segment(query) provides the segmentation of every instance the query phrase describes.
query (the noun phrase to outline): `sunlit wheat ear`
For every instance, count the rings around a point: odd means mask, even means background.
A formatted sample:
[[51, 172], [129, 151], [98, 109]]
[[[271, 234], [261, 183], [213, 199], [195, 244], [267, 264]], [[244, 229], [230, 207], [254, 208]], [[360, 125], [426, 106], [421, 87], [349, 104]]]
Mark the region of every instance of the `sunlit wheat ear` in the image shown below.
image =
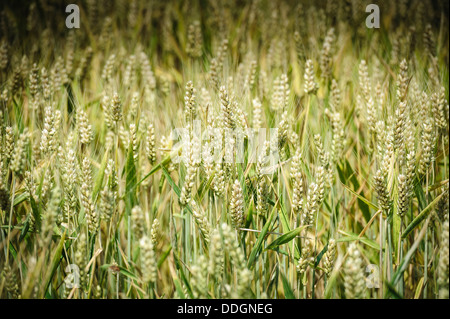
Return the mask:
[[303, 242], [302, 248], [301, 251], [301, 257], [300, 257], [296, 266], [297, 272], [301, 275], [303, 275], [306, 271], [310, 263], [314, 262], [314, 258], [312, 255], [313, 250], [313, 246], [314, 244], [312, 240], [308, 238], [305, 238]]
[[404, 152], [405, 134], [404, 129], [405, 131], [407, 112], [407, 107], [406, 102], [400, 102], [395, 112], [395, 117], [394, 140], [394, 149], [398, 151], [399, 150], [401, 150], [402, 155], [399, 155], [400, 159]]
[[0, 48], [0, 70], [5, 70], [7, 66], [9, 61], [8, 58], [8, 42], [4, 40], [3, 39]]
[[2, 272], [0, 274], [0, 281], [4, 280], [5, 286], [4, 286], [6, 291], [10, 294], [12, 299], [19, 299], [21, 298], [20, 293], [19, 280], [18, 280], [16, 275], [9, 265], [7, 263], [3, 268]]
[[377, 84], [375, 88], [375, 99], [377, 106], [377, 111], [379, 115], [379, 116], [383, 116], [385, 112], [386, 106], [386, 94], [385, 89], [380, 82], [377, 82]]
[[408, 72], [408, 65], [405, 59], [403, 59], [400, 64], [399, 73], [397, 79], [397, 98], [401, 101], [405, 101], [407, 97], [408, 87], [409, 83]]
[[247, 122], [246, 118], [247, 118], [246, 114], [238, 105], [236, 101], [234, 101], [233, 104], [233, 111], [235, 115], [235, 119], [237, 123], [238, 126], [244, 131], [243, 134], [246, 134], [245, 130], [247, 129]]
[[377, 156], [378, 160], [382, 160], [383, 157], [385, 152], [386, 147], [383, 143], [386, 141], [389, 134], [386, 130], [390, 126], [387, 126], [384, 120], [378, 120], [376, 124], [376, 140]]
[[433, 124], [431, 119], [427, 118], [423, 124], [421, 138], [421, 143], [422, 153], [420, 159], [418, 171], [421, 175], [425, 174], [433, 161], [434, 153], [435, 136], [433, 128]]
[[212, 187], [214, 191], [215, 195], [220, 197], [224, 196], [225, 190], [225, 174], [223, 169], [221, 163], [216, 163], [215, 168], [215, 174], [213, 180]]
[[4, 171], [4, 165], [2, 160], [0, 163], [0, 209], [5, 210], [3, 211], [8, 211], [10, 207], [10, 197], [8, 189], [6, 187], [5, 182], [5, 177], [3, 173]]
[[140, 52], [139, 58], [141, 66], [141, 76], [144, 83], [144, 94], [146, 102], [150, 103], [154, 103], [156, 83], [156, 79], [153, 71], [152, 70], [150, 62], [148, 57], [144, 52]]
[[77, 126], [80, 142], [80, 143], [85, 145], [89, 144], [92, 140], [93, 138], [92, 127], [89, 123], [89, 121], [86, 112], [80, 108], [77, 110], [76, 117]]
[[211, 177], [214, 171], [214, 157], [212, 153], [213, 150], [211, 146], [211, 143], [207, 142], [206, 141], [203, 145], [202, 150], [202, 158], [203, 168], [206, 174], [206, 178], [208, 181]]
[[394, 133], [390, 126], [386, 126], [388, 127], [385, 127], [385, 135], [381, 145], [384, 147], [380, 147], [382, 153], [381, 158], [380, 167], [379, 165], [380, 174], [383, 178], [387, 178], [393, 161], [394, 161]]
[[271, 107], [274, 111], [278, 111], [282, 112], [285, 111], [289, 100], [290, 89], [289, 88], [288, 78], [286, 74], [282, 74], [282, 75], [274, 80], [273, 86], [273, 90], [271, 102]]
[[258, 98], [256, 98], [252, 100], [253, 112], [253, 129], [258, 129], [262, 127], [262, 105]]
[[[9, 100], [10, 100], [9, 97], [9, 91], [7, 87], [5, 87], [1, 92], [0, 97], [0, 101], [3, 105], [7, 105]], [[1, 114], [3, 117], [3, 112]]]
[[290, 124], [287, 111], [284, 111], [281, 117], [281, 120], [278, 125], [278, 138], [276, 147], [279, 150], [281, 159], [285, 159], [286, 157], [285, 149], [284, 148], [289, 138], [290, 128]]
[[3, 149], [2, 148], [3, 154], [2, 154], [8, 161], [12, 157], [14, 149], [14, 134], [13, 129], [11, 126], [7, 126], [5, 129], [5, 145]]
[[206, 120], [207, 124], [211, 124], [212, 119], [214, 114], [213, 115], [212, 108], [212, 100], [211, 95], [210, 93], [206, 87], [202, 87], [200, 91], [199, 98], [199, 110]]
[[277, 38], [273, 38], [270, 43], [270, 45], [267, 54], [268, 63], [271, 68], [281, 68], [284, 64], [286, 60], [286, 58], [284, 50], [285, 46], [284, 39]]
[[154, 164], [156, 161], [156, 142], [154, 128], [153, 124], [149, 124], [147, 128], [146, 138], [145, 147], [145, 151], [147, 158], [150, 163], [150, 164]]
[[118, 122], [121, 121], [122, 117], [122, 104], [119, 96], [117, 92], [116, 91], [113, 95], [110, 106], [109, 111], [109, 116], [113, 123], [114, 122], [116, 126]]
[[435, 210], [441, 221], [448, 219], [449, 213], [448, 211], [449, 207], [449, 188], [448, 183], [444, 188], [442, 192], [442, 196], [436, 205]]
[[416, 164], [415, 151], [413, 150], [406, 155], [406, 165], [405, 170], [406, 180], [408, 192], [408, 196], [412, 196], [414, 192], [414, 179], [416, 175], [415, 168], [416, 170]]
[[[36, 185], [34, 184], [33, 177], [30, 171], [25, 171], [24, 173], [24, 177], [25, 185], [26, 189], [30, 195], [31, 196], [34, 198], [36, 198]], [[32, 221], [32, 225], [34, 228], [34, 220]], [[33, 216], [33, 214], [29, 214], [32, 216]], [[32, 218], [34, 219], [34, 217]]]
[[448, 214], [446, 220], [443, 222], [442, 227], [440, 246], [440, 254], [438, 266], [438, 276], [439, 298], [442, 299], [449, 299], [449, 221]]
[[397, 201], [397, 213], [400, 217], [404, 217], [407, 212], [409, 208], [409, 193], [407, 176], [401, 174], [398, 176], [397, 187], [398, 198]]
[[376, 121], [377, 117], [375, 103], [372, 97], [368, 97], [366, 100], [367, 114], [367, 125], [370, 135], [374, 135], [376, 131]]
[[109, 186], [111, 190], [116, 191], [117, 191], [118, 186], [119, 178], [117, 175], [117, 171], [115, 167], [115, 163], [114, 159], [109, 159], [106, 168], [106, 170], [108, 178], [108, 188]]
[[75, 244], [76, 248], [76, 249], [74, 257], [75, 264], [78, 266], [80, 278], [80, 285], [83, 290], [86, 283], [87, 275], [85, 269], [85, 268], [87, 264], [88, 255], [87, 246], [87, 239], [86, 235], [83, 231], [77, 239]]
[[27, 56], [27, 55], [23, 54], [22, 57], [20, 64], [20, 68], [21, 76], [24, 81], [26, 81], [27, 78], [29, 78], [29, 73], [30, 69], [29, 60]]
[[225, 151], [224, 162], [222, 166], [224, 174], [224, 176], [226, 184], [232, 183], [231, 182], [232, 178], [233, 177], [235, 172], [234, 157], [236, 149], [236, 140], [235, 138], [230, 136], [230, 137], [226, 138], [225, 141], [226, 148]]
[[100, 48], [104, 49], [109, 45], [112, 40], [112, 31], [111, 33], [113, 19], [109, 16], [108, 16], [104, 18], [99, 38], [99, 44]]
[[129, 136], [128, 147], [132, 147], [131, 148], [133, 152], [133, 158], [136, 162], [137, 160], [139, 155], [138, 148], [139, 147], [137, 137], [137, 131], [136, 124], [132, 123], [129, 126]]
[[[146, 7], [142, 0], [84, 1], [80, 2], [81, 30], [90, 29], [86, 34], [67, 29], [49, 1], [32, 1], [20, 10], [6, 3], [0, 11], [0, 250], [0, 298], [103, 299], [120, 298], [324, 298], [448, 298], [448, 82], [448, 38], [440, 4], [428, 6], [426, 1], [382, 2], [382, 25], [396, 28], [368, 29], [363, 20], [368, 16], [360, 0], [309, 2], [305, 1], [203, 1], [180, 5], [171, 1]], [[394, 281], [395, 287], [370, 288], [368, 279], [379, 279], [379, 284]], [[416, 222], [428, 212], [429, 223]], [[38, 23], [43, 12], [46, 19], [44, 26]]]
[[151, 240], [148, 236], [144, 235], [139, 242], [141, 249], [141, 264], [142, 278], [145, 283], [155, 283], [157, 279], [157, 264], [156, 257], [153, 244]]
[[115, 197], [113, 191], [107, 186], [105, 186], [103, 190], [100, 193], [99, 207], [100, 217], [106, 221], [109, 222], [113, 213], [114, 209], [113, 205], [115, 200]]
[[111, 117], [110, 107], [111, 103], [110, 98], [108, 95], [104, 94], [101, 98], [100, 105], [102, 109], [104, 115], [104, 119], [105, 125], [108, 129], [108, 131], [113, 129], [113, 125], [114, 125], [113, 121]]
[[151, 226], [150, 235], [151, 240], [154, 247], [156, 247], [158, 243], [159, 238], [161, 234], [161, 226], [159, 220], [156, 218], [154, 218], [154, 219]]
[[236, 229], [243, 227], [244, 221], [244, 206], [242, 190], [239, 180], [236, 179], [233, 185], [232, 189], [232, 193], [230, 203], [230, 214], [233, 226]]
[[61, 119], [61, 112], [58, 110], [54, 110], [51, 106], [45, 107], [44, 123], [44, 127], [42, 131], [40, 145], [40, 151], [42, 156], [53, 153], [57, 149], [58, 145], [57, 134], [60, 127]]
[[14, 71], [13, 76], [11, 82], [11, 92], [13, 96], [17, 96], [21, 94], [23, 87], [23, 80], [20, 68], [16, 68]]
[[51, 84], [50, 83], [50, 78], [47, 69], [44, 67], [42, 67], [41, 72], [41, 83], [43, 94], [44, 99], [47, 101], [49, 101], [50, 100], [53, 93]]
[[427, 71], [428, 71], [428, 74], [430, 85], [433, 85], [437, 87], [441, 85], [441, 80], [438, 69], [438, 57], [434, 56], [430, 56], [430, 64]]
[[106, 183], [103, 189], [100, 194], [100, 200], [99, 207], [101, 218], [108, 222], [109, 222], [116, 209], [115, 204], [117, 197], [117, 193], [118, 181], [115, 169], [115, 165], [114, 160], [110, 159], [107, 164], [105, 174]]
[[192, 266], [191, 271], [192, 275], [191, 280], [191, 285], [193, 288], [194, 297], [197, 298], [202, 298], [202, 299], [207, 297], [208, 285], [207, 281], [208, 273], [208, 263], [205, 256], [201, 254], [198, 258], [197, 262]]
[[209, 76], [213, 83], [215, 88], [219, 89], [222, 74], [223, 64], [228, 48], [228, 39], [224, 38], [218, 48], [217, 52], [215, 57], [211, 59], [210, 64]]
[[[167, 137], [163, 135], [160, 140], [160, 145], [161, 149], [166, 150], [166, 152], [171, 149], [173, 145], [169, 134], [169, 137]], [[178, 164], [177, 164], [172, 161], [170, 161], [167, 168], [169, 172], [172, 172], [177, 166], [178, 168]]]
[[433, 33], [432, 29], [431, 24], [427, 24], [425, 28], [425, 30], [423, 34], [423, 44], [424, 42], [426, 52], [431, 56], [435, 56], [436, 52], [436, 47]]
[[50, 81], [53, 93], [57, 93], [60, 91], [63, 84], [67, 83], [67, 74], [64, 66], [64, 62], [62, 56], [58, 56], [55, 63], [50, 71]]
[[185, 112], [186, 122], [189, 123], [195, 119], [197, 115], [197, 113], [196, 94], [195, 96], [196, 91], [193, 85], [192, 81], [188, 81], [186, 85], [185, 91], [186, 91], [184, 100], [185, 104]]
[[123, 74], [123, 84], [127, 87], [129, 87], [132, 82], [134, 81], [136, 65], [136, 56], [132, 54], [128, 58], [125, 70]]
[[325, 196], [325, 192], [326, 180], [324, 179], [328, 178], [328, 174], [323, 166], [322, 166], [317, 167], [317, 168], [315, 176], [318, 187], [318, 204], [317, 202], [318, 208], [319, 208], [323, 201]]
[[202, 56], [203, 37], [201, 28], [200, 21], [197, 20], [190, 24], [188, 28], [187, 41], [186, 52], [190, 57], [194, 58], [198, 58]]
[[318, 91], [318, 87], [315, 81], [315, 76], [314, 72], [313, 61], [309, 59], [306, 62], [305, 66], [304, 77], [305, 82], [304, 87], [304, 92], [307, 94], [314, 94]]
[[331, 124], [332, 130], [332, 140], [331, 151], [330, 156], [332, 161], [334, 162], [338, 161], [342, 153], [344, 148], [345, 138], [344, 124], [342, 116], [339, 112], [327, 112], [328, 110], [326, 108], [325, 112], [328, 116]]
[[321, 75], [326, 81], [330, 78], [332, 71], [332, 49], [335, 39], [335, 33], [334, 28], [330, 28], [324, 40], [324, 41], [320, 56], [320, 63]]
[[105, 64], [102, 72], [101, 77], [104, 82], [109, 82], [112, 78], [116, 61], [116, 56], [115, 54], [111, 54]]
[[256, 75], [257, 69], [258, 64], [256, 60], [251, 60], [249, 64], [245, 80], [244, 86], [251, 91], [254, 88], [255, 84]]
[[87, 226], [90, 233], [96, 233], [99, 225], [99, 220], [97, 212], [91, 198], [92, 194], [92, 176], [90, 160], [86, 157], [83, 159], [81, 173], [82, 171], [81, 182], [81, 186], [80, 190], [82, 203], [85, 213]]
[[259, 92], [260, 97], [267, 96], [270, 91], [270, 85], [269, 78], [266, 71], [263, 69], [262, 68], [259, 72], [258, 80]]
[[[139, 93], [137, 92], [133, 92], [130, 104], [127, 118], [128, 122], [136, 122], [136, 118], [138, 114], [138, 112], [140, 108], [140, 100]], [[144, 118], [145, 118], [143, 114], [142, 113], [140, 120]]]
[[440, 92], [433, 93], [432, 98], [431, 96], [432, 102], [432, 109], [435, 121], [438, 128], [444, 130], [447, 126], [448, 122], [448, 118], [446, 110], [446, 105], [448, 105], [448, 103], [445, 99], [445, 88], [441, 87], [439, 91]]
[[374, 182], [373, 186], [378, 200], [378, 204], [381, 209], [386, 213], [390, 212], [391, 203], [390, 196], [387, 187], [385, 179], [381, 170], [379, 168], [373, 178]]
[[130, 140], [131, 136], [130, 134], [130, 130], [124, 127], [125, 126], [121, 124], [118, 129], [119, 140], [122, 144], [124, 149], [127, 150], [128, 150], [129, 146], [132, 145], [132, 141]]
[[74, 33], [70, 32], [67, 41], [64, 68], [63, 78], [62, 82], [64, 86], [65, 85], [69, 83], [73, 78], [73, 72], [74, 50]]
[[333, 112], [336, 112], [339, 108], [341, 104], [342, 98], [341, 90], [340, 90], [338, 82], [334, 79], [333, 79], [331, 83], [331, 93], [330, 102], [329, 100], [330, 107]]
[[256, 210], [258, 215], [264, 216], [268, 213], [267, 202], [267, 198], [269, 186], [266, 180], [265, 173], [265, 164], [266, 159], [269, 154], [270, 150], [270, 141], [265, 141], [258, 157], [256, 165], [256, 174], [257, 178], [256, 181], [257, 196], [256, 201]]
[[53, 233], [53, 228], [56, 222], [59, 212], [59, 207], [61, 199], [61, 193], [59, 188], [55, 187], [52, 191], [51, 198], [48, 206], [42, 218], [41, 233], [42, 243], [42, 247], [47, 246], [50, 240]]
[[349, 247], [347, 253], [348, 255], [344, 267], [344, 279], [345, 295], [347, 299], [360, 299], [364, 297], [365, 281], [365, 277], [363, 261], [361, 254], [356, 246], [353, 242]]
[[407, 152], [415, 152], [416, 148], [416, 130], [414, 124], [412, 119], [411, 121], [411, 109], [410, 107], [409, 116], [406, 117], [405, 124], [404, 141], [405, 141], [402, 152], [405, 153], [401, 155], [407, 155]]
[[15, 145], [14, 146], [14, 150], [12, 155], [10, 164], [10, 168], [14, 173], [19, 174], [25, 169], [25, 167], [27, 160], [26, 148], [29, 142], [29, 135], [28, 128], [24, 128], [23, 132], [20, 135]]
[[133, 235], [135, 236], [136, 240], [140, 240], [142, 237], [145, 231], [144, 227], [145, 225], [145, 219], [144, 214], [140, 206], [136, 206], [132, 208], [131, 212], [131, 216]]
[[336, 256], [336, 240], [332, 238], [331, 238], [328, 243], [328, 248], [323, 258], [324, 262], [324, 269], [327, 276], [329, 276], [334, 267]]
[[198, 137], [194, 134], [191, 142], [185, 145], [188, 149], [188, 157], [186, 165], [187, 169], [184, 183], [181, 192], [179, 200], [180, 205], [183, 206], [187, 205], [190, 200], [192, 195], [192, 191], [195, 183], [195, 178], [197, 174], [198, 167], [200, 163], [198, 153], [197, 153], [200, 149]]
[[320, 190], [318, 185], [315, 183], [311, 183], [309, 186], [307, 196], [306, 205], [303, 211], [302, 216], [302, 225], [307, 226], [311, 226], [314, 224], [315, 216], [317, 212], [319, 205]]
[[219, 76], [219, 63], [217, 59], [215, 58], [213, 58], [210, 63], [210, 67], [209, 76], [214, 85], [215, 88], [219, 88], [220, 83]]
[[34, 63], [32, 67], [31, 71], [29, 75], [29, 87], [31, 96], [33, 100], [35, 99], [39, 92], [39, 69], [37, 65], [37, 63]]
[[209, 258], [208, 271], [210, 275], [214, 276], [218, 280], [220, 280], [222, 274], [224, 263], [223, 248], [220, 233], [218, 229], [214, 229], [211, 233], [210, 239], [209, 252]]
[[41, 174], [44, 174], [42, 182], [40, 197], [39, 202], [42, 202], [43, 207], [46, 207], [46, 203], [51, 190], [54, 186], [55, 184], [52, 178], [53, 178], [53, 172], [51, 172], [47, 170]]
[[324, 168], [329, 166], [330, 162], [330, 155], [328, 151], [325, 151], [324, 145], [321, 137], [320, 134], [316, 134], [315, 136], [314, 134], [314, 143], [317, 153], [317, 157], [319, 164], [320, 165], [324, 167]]
[[189, 203], [190, 203], [191, 207], [193, 207], [193, 213], [192, 213], [197, 224], [200, 230], [204, 240], [209, 243], [210, 238], [211, 226], [208, 219], [206, 214], [202, 211], [200, 209], [193, 201], [192, 198]]
[[295, 155], [292, 160], [291, 171], [290, 175], [292, 180], [293, 193], [292, 198], [292, 208], [293, 212], [297, 215], [301, 213], [303, 206], [303, 179], [301, 171], [301, 155], [298, 149]]
[[69, 148], [64, 150], [61, 146], [58, 151], [60, 164], [59, 168], [64, 192], [65, 204], [67, 208], [64, 212], [65, 216], [65, 220], [68, 220], [76, 214], [78, 202], [77, 198], [78, 180], [79, 175], [77, 165], [75, 153], [73, 149]]
[[231, 102], [228, 96], [228, 93], [224, 85], [220, 87], [219, 98], [220, 96], [221, 106], [222, 116], [224, 128], [231, 129], [237, 128], [236, 127], [235, 118]]
[[81, 59], [77, 69], [76, 68], [75, 77], [82, 83], [87, 76], [88, 74], [88, 70], [90, 66], [92, 60], [93, 54], [93, 50], [90, 46], [88, 47], [87, 47]]
[[361, 92], [362, 90], [362, 95], [364, 99], [368, 99], [371, 95], [370, 94], [370, 83], [367, 64], [365, 60], [361, 60], [359, 67], [358, 73], [359, 75], [359, 85]]
[[231, 258], [231, 262], [233, 265], [238, 279], [237, 294], [233, 297], [245, 297], [245, 293], [248, 288], [250, 283], [252, 279], [252, 274], [246, 266], [246, 261], [245, 256], [240, 246], [239, 247], [239, 242], [236, 238], [230, 226], [225, 223], [221, 225], [224, 246], [227, 250], [229, 255]]

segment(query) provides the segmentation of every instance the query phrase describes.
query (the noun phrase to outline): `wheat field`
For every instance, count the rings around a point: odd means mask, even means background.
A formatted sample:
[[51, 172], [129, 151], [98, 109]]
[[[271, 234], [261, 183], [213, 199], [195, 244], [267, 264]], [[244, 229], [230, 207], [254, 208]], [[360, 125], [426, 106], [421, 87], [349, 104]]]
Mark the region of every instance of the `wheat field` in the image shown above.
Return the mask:
[[448, 1], [371, 1], [380, 7], [379, 28], [367, 27], [367, 1], [289, 1], [249, 0], [146, 1], [142, 0], [79, 1], [79, 28], [68, 28], [65, 1], [38, 0], [0, 3], [0, 299], [48, 299], [230, 299], [429, 299], [449, 299], [449, 30]]

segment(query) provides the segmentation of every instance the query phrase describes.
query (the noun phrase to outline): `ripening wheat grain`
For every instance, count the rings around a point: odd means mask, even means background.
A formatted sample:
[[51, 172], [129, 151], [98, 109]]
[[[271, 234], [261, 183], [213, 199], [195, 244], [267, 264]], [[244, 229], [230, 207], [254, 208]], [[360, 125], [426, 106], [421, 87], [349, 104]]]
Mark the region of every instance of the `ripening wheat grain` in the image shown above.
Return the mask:
[[360, 298], [448, 299], [449, 80], [448, 1], [377, 1], [380, 11], [379, 28], [369, 28], [365, 1], [286, 0], [226, 1], [79, 1], [80, 27], [71, 29], [66, 25], [63, 1], [30, 0], [24, 7], [19, 1], [0, 2], [0, 298], [96, 299], [193, 298], [341, 299]]

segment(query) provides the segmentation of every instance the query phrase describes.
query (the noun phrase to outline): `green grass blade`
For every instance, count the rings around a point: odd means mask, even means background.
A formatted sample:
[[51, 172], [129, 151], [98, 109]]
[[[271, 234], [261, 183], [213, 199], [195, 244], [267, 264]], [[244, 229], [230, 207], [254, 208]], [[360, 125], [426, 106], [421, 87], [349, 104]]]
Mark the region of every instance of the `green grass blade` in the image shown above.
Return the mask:
[[442, 192], [441, 194], [434, 199], [406, 228], [402, 235], [402, 238], [406, 238], [422, 221], [426, 218], [435, 204], [439, 201], [443, 194]]
[[276, 206], [274, 206], [263, 228], [259, 234], [257, 241], [253, 247], [250, 253], [249, 258], [247, 265], [248, 268], [251, 269], [256, 261], [258, 257], [262, 247], [262, 244], [270, 227], [272, 223], [272, 221], [276, 211]]
[[306, 226], [301, 226], [289, 232], [284, 234], [272, 242], [267, 246], [266, 250], [272, 249], [272, 250], [280, 246], [289, 242], [299, 235], [301, 231], [308, 227], [308, 226], [304, 225]]

